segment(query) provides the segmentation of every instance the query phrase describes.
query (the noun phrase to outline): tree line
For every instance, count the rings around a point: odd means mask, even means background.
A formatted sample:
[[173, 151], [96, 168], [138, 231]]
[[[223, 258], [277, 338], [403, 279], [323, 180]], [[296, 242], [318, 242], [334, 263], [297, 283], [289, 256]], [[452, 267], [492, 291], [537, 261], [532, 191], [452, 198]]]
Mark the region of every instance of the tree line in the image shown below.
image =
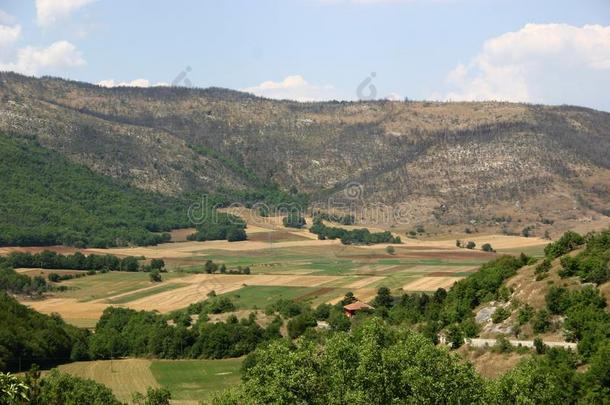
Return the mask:
[[[80, 251], [70, 255], [64, 255], [53, 251], [45, 250], [39, 253], [21, 252], [10, 252], [6, 257], [0, 257], [0, 263], [4, 262], [8, 265], [15, 268], [32, 268], [55, 269], [124, 271], [134, 272], [142, 270], [151, 270], [145, 265], [140, 265], [139, 260], [143, 259], [133, 256], [127, 256], [122, 258], [109, 254], [102, 255], [94, 254], [83, 255]], [[163, 259], [153, 259], [150, 264], [150, 268], [159, 270], [165, 266]]]
[[247, 235], [245, 230], [246, 224], [244, 220], [234, 215], [222, 213], [214, 213], [210, 218], [206, 218], [197, 225], [195, 233], [188, 236], [187, 239], [196, 241], [219, 240], [226, 240], [230, 242], [247, 240]]
[[391, 232], [387, 231], [371, 233], [367, 228], [356, 229], [352, 230], [347, 230], [343, 228], [333, 227], [326, 226], [319, 217], [314, 219], [313, 224], [310, 228], [310, 232], [318, 235], [318, 239], [340, 239], [342, 244], [367, 244], [390, 243], [395, 243], [397, 244], [402, 243], [400, 236], [393, 236]]

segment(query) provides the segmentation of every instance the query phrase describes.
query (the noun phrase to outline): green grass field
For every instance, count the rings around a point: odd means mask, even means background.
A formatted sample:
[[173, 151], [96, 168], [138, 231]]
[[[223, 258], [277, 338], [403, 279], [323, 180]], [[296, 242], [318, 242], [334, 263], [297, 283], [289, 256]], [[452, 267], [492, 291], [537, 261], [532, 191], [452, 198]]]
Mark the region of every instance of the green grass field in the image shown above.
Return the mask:
[[243, 309], [263, 309], [268, 305], [276, 301], [281, 298], [288, 299], [298, 299], [301, 297], [321, 289], [314, 287], [298, 287], [276, 286], [247, 286], [238, 290], [222, 295], [232, 299], [238, 308]]
[[[63, 297], [74, 298], [80, 301], [85, 302], [103, 298], [111, 297], [119, 294], [128, 293], [143, 288], [152, 286], [148, 273], [140, 272], [109, 272], [107, 273], [70, 280], [61, 283], [69, 288], [69, 290], [56, 294]], [[173, 278], [183, 276], [180, 273], [163, 273], [164, 279]]]
[[218, 360], [162, 360], [132, 359], [87, 361], [71, 363], [59, 366], [59, 371], [83, 378], [92, 379], [109, 387], [122, 402], [131, 403], [132, 393], [137, 392], [145, 393], [148, 387], [165, 387], [172, 393], [172, 401], [194, 403], [206, 400], [214, 393], [239, 384], [242, 358], [233, 358]]
[[172, 394], [172, 400], [181, 401], [201, 401], [209, 399], [213, 393], [240, 384], [240, 370], [242, 358], [236, 359], [210, 360], [154, 360], [150, 368], [155, 378], [160, 385], [168, 389]]
[[122, 304], [126, 303], [142, 298], [157, 294], [162, 292], [169, 291], [179, 288], [184, 287], [189, 285], [185, 283], [166, 283], [158, 286], [141, 291], [136, 291], [132, 293], [124, 295], [114, 299], [107, 300], [108, 303], [115, 304]]

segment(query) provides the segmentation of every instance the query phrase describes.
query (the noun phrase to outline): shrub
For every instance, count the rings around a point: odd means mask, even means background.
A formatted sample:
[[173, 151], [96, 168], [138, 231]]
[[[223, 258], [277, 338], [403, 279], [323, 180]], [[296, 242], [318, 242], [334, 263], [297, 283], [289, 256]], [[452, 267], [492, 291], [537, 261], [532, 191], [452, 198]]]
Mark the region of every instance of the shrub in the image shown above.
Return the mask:
[[486, 243], [482, 245], [482, 251], [489, 252], [495, 252], [491, 244], [487, 243]]
[[300, 213], [295, 212], [291, 212], [289, 215], [283, 218], [283, 223], [284, 227], [301, 228], [305, 225], [306, 225], [306, 221], [300, 214]]
[[500, 323], [510, 317], [511, 312], [507, 309], [502, 307], [495, 309], [497, 310], [493, 313], [491, 318], [493, 323], [498, 324], [496, 323]]

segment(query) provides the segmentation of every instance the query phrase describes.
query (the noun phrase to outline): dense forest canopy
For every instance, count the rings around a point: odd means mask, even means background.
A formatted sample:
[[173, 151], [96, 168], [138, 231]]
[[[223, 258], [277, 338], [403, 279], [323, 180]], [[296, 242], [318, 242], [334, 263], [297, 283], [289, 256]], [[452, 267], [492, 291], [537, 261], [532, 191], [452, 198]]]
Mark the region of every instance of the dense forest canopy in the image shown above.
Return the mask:
[[64, 244], [74, 246], [110, 247], [130, 244], [145, 245], [169, 241], [168, 230], [189, 226], [186, 202], [178, 199], [136, 189], [113, 179], [95, 173], [89, 169], [70, 162], [57, 153], [40, 147], [34, 140], [14, 138], [0, 132], [0, 171], [2, 175], [2, 184], [0, 188], [0, 210], [3, 214], [0, 218], [0, 245], [19, 245], [23, 246]]

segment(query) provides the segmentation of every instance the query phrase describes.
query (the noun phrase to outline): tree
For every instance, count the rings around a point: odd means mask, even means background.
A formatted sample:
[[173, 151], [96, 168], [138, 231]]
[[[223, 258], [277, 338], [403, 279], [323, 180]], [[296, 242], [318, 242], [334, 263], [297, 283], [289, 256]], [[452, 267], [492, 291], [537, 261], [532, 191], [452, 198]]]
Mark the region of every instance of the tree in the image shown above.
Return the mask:
[[350, 330], [351, 326], [351, 322], [349, 318], [345, 315], [343, 311], [338, 309], [333, 309], [330, 313], [328, 320], [330, 326], [333, 331], [341, 331], [346, 332]]
[[535, 350], [537, 354], [544, 354], [544, 353], [546, 350], [546, 346], [543, 341], [540, 337], [535, 337], [533, 341]]
[[275, 341], [266, 347], [259, 348], [244, 371], [243, 382], [239, 387], [216, 397], [212, 402], [217, 404], [240, 403], [269, 403], [336, 404], [353, 403], [378, 405], [392, 403], [458, 403], [481, 404], [489, 402], [487, 384], [477, 375], [472, 366], [451, 355], [446, 349], [436, 346], [423, 336], [404, 329], [394, 330], [378, 319], [366, 320], [354, 333], [337, 332], [331, 335], [319, 345], [308, 341], [295, 342]]
[[297, 212], [290, 212], [287, 216], [283, 218], [283, 223], [284, 227], [301, 228], [305, 225], [306, 225], [306, 222], [304, 218]]
[[235, 227], [230, 229], [227, 232], [227, 241], [232, 242], [239, 241], [243, 241], [247, 239], [247, 235], [244, 229]]
[[385, 249], [387, 254], [394, 255], [395, 253], [395, 248], [392, 246], [387, 246]]
[[466, 245], [466, 248], [469, 249], [474, 249], [476, 247], [476, 243], [473, 241], [468, 241]]
[[78, 378], [69, 374], [59, 373], [55, 368], [42, 379], [40, 386], [41, 389], [40, 394], [39, 403], [47, 405], [78, 405], [83, 404], [116, 405], [121, 405], [109, 388], [92, 380]]
[[134, 272], [138, 271], [139, 267], [138, 259], [132, 256], [129, 256], [124, 258], [121, 261], [121, 270], [123, 271]]
[[393, 300], [391, 295], [390, 292], [389, 288], [381, 286], [378, 290], [377, 294], [373, 302], [373, 306], [378, 307], [390, 308], [392, 305]]
[[158, 259], [156, 258], [151, 260], [150, 265], [151, 269], [160, 271], [165, 268], [165, 263], [163, 259]]
[[132, 396], [132, 401], [134, 405], [170, 405], [171, 395], [170, 391], [164, 388], [156, 388], [148, 387], [147, 390], [146, 395], [139, 393], [134, 393]]
[[551, 325], [549, 317], [549, 313], [546, 310], [542, 309], [535, 313], [535, 315], [532, 321], [532, 328], [535, 333], [542, 333], [547, 332]]
[[491, 244], [487, 243], [486, 243], [482, 245], [482, 251], [489, 252], [495, 252]]
[[509, 317], [511, 313], [508, 309], [502, 307], [498, 307], [493, 313], [491, 318], [493, 323], [498, 324], [496, 323], [500, 323]]
[[447, 332], [447, 336], [448, 340], [451, 345], [451, 348], [456, 349], [460, 347], [464, 344], [464, 335], [458, 324], [453, 324], [448, 327]]
[[305, 313], [297, 316], [293, 318], [288, 322], [287, 327], [288, 334], [290, 338], [294, 339], [300, 336], [304, 333], [307, 328], [316, 327], [317, 323], [314, 317], [311, 313]]
[[340, 301], [340, 305], [343, 306], [348, 305], [358, 300], [356, 298], [353, 293], [354, 292], [348, 291], [345, 295], [343, 299]]
[[160, 282], [162, 281], [162, 277], [159, 271], [158, 270], [154, 270], [149, 273], [149, 277], [151, 282]]

